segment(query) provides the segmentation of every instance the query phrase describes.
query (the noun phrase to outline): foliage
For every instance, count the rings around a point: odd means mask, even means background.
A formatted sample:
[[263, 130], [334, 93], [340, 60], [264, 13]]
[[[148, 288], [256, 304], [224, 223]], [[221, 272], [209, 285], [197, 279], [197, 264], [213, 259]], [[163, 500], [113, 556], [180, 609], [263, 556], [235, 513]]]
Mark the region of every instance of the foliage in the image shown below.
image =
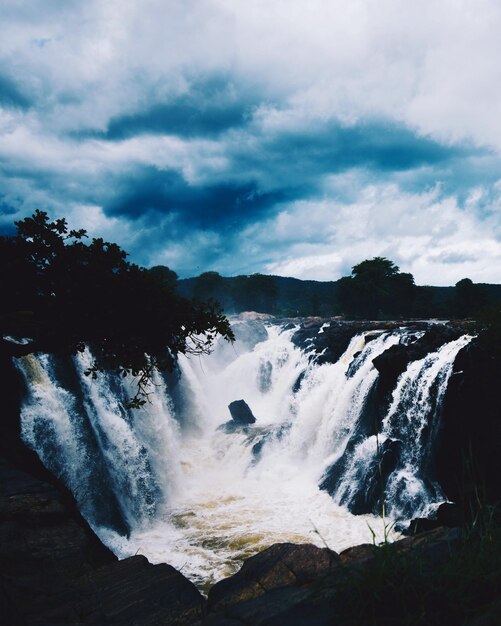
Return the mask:
[[259, 274], [224, 277], [214, 272], [206, 272], [197, 277], [179, 280], [178, 291], [188, 297], [197, 297], [212, 298], [218, 301], [227, 313], [236, 313], [247, 310], [252, 310], [284, 317], [315, 315], [331, 316], [341, 313], [336, 300], [337, 287], [335, 281], [323, 282]]
[[357, 317], [362, 316], [376, 318], [390, 314], [408, 314], [411, 310], [415, 292], [414, 277], [410, 274], [400, 272], [398, 267], [391, 261], [383, 257], [376, 257], [370, 260], [366, 260], [353, 267], [351, 276], [340, 279], [340, 296], [343, 309], [348, 313]]
[[476, 285], [468, 278], [464, 278], [455, 284], [453, 308], [456, 317], [463, 318], [474, 316], [485, 306], [487, 298], [485, 293], [480, 285]]
[[17, 354], [41, 351], [59, 354], [76, 354], [89, 345], [95, 360], [88, 373], [94, 376], [105, 369], [139, 377], [138, 393], [132, 403], [137, 405], [144, 403], [145, 387], [154, 369], [169, 370], [173, 368], [177, 354], [199, 354], [209, 352], [219, 334], [230, 341], [234, 338], [229, 323], [215, 303], [193, 302], [178, 295], [175, 290], [175, 273], [167, 268], [147, 270], [127, 261], [126, 254], [118, 245], [96, 238], [84, 244], [85, 230], [69, 230], [65, 219], [50, 221], [46, 212], [36, 211], [33, 216], [16, 223], [18, 236], [0, 238], [0, 277], [3, 293], [0, 308], [0, 330], [4, 338], [8, 335], [29, 340], [25, 345], [15, 347], [10, 342], [2, 341], [3, 352], [10, 349]]
[[256, 273], [249, 276], [238, 276], [234, 282], [232, 293], [235, 306], [240, 310], [254, 310], [264, 312], [275, 313], [275, 308], [278, 292], [276, 284], [271, 276]]
[[185, 296], [205, 299], [212, 298], [219, 302], [227, 313], [237, 313], [248, 309], [284, 317], [311, 316], [327, 317], [341, 315], [352, 318], [439, 318], [444, 319], [477, 318], [483, 310], [494, 307], [501, 308], [501, 285], [476, 284], [465, 278], [452, 287], [416, 286], [412, 274], [403, 272], [390, 260], [382, 256], [360, 262], [353, 267], [352, 274], [335, 281], [324, 282], [258, 274], [229, 277], [224, 277], [216, 272], [206, 272], [195, 278], [179, 280], [178, 289]]
[[375, 557], [359, 569], [347, 568], [341, 585], [336, 614], [339, 623], [356, 626], [363, 624], [368, 626], [381, 624], [419, 626], [478, 623], [474, 620], [482, 616], [486, 621], [477, 622], [484, 624], [498, 623], [500, 609], [498, 592], [501, 584], [501, 570], [499, 566], [501, 555], [501, 527], [489, 517], [483, 524], [470, 528], [457, 546], [442, 554], [444, 546], [430, 549], [426, 555], [418, 550], [406, 552], [398, 549], [398, 544], [385, 544], [374, 549]]
[[159, 265], [149, 268], [148, 272], [156, 277], [157, 280], [172, 288], [175, 288], [177, 283], [178, 277], [177, 273], [166, 266]]

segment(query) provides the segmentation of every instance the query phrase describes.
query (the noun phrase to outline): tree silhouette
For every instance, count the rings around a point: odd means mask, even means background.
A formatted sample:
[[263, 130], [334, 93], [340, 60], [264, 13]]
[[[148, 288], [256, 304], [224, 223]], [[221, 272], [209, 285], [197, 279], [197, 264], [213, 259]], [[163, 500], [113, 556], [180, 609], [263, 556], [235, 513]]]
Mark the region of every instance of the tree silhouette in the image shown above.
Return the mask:
[[347, 313], [357, 316], [363, 316], [375, 318], [390, 314], [403, 314], [411, 311], [415, 290], [414, 279], [412, 274], [400, 272], [399, 268], [390, 260], [384, 257], [375, 257], [372, 259], [363, 261], [352, 268], [352, 273], [350, 277], [344, 277], [338, 281], [339, 295], [342, 307]]
[[176, 294], [172, 270], [148, 270], [126, 261], [127, 254], [117, 245], [96, 237], [86, 244], [87, 233], [83, 230], [69, 230], [65, 219], [50, 221], [46, 212], [36, 211], [33, 216], [16, 223], [17, 236], [0, 238], [0, 279], [2, 287], [0, 310], [1, 351], [7, 355], [20, 356], [35, 352], [47, 352], [64, 355], [82, 352], [88, 345], [95, 361], [87, 373], [95, 377], [99, 371], [112, 370], [123, 376], [130, 374], [138, 377], [138, 392], [130, 404], [144, 404], [145, 388], [154, 370], [172, 370], [177, 354], [198, 354], [210, 351], [218, 335], [233, 341], [233, 335], [228, 321], [215, 303], [193, 302]]

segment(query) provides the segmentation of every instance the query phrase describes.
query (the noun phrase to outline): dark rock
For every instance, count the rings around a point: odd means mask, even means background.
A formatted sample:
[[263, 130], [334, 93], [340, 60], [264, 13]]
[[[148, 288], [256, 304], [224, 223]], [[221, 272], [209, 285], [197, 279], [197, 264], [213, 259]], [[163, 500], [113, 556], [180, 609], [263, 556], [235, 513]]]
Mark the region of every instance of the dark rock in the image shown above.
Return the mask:
[[[229, 607], [226, 612], [226, 617], [236, 620], [238, 624], [257, 626], [268, 624], [281, 624], [285, 626], [321, 624], [326, 622], [318, 621], [322, 613], [324, 620], [326, 616], [325, 607], [314, 606], [316, 620], [312, 621], [312, 614], [307, 602], [312, 593], [307, 589], [295, 586], [274, 589], [250, 600]], [[308, 606], [305, 612], [304, 602]], [[308, 618], [304, 621], [305, 613]]]
[[435, 451], [435, 461], [437, 478], [448, 499], [458, 503], [465, 512], [475, 508], [479, 498], [486, 504], [495, 504], [501, 502], [501, 453], [501, 395], [499, 391], [501, 376], [501, 351], [494, 341], [487, 341], [481, 334], [459, 352], [455, 360], [453, 374], [450, 379], [443, 403], [441, 426], [438, 444]]
[[302, 371], [297, 378], [292, 387], [292, 391], [295, 395], [298, 392], [304, 379], [306, 372], [307, 371]]
[[[238, 625], [261, 626], [326, 626], [344, 622], [338, 620], [339, 609], [350, 603], [352, 596], [351, 586], [357, 584], [358, 576], [382, 554], [375, 546], [367, 544], [346, 550], [329, 563], [329, 554], [334, 554], [327, 550], [319, 551], [328, 553], [323, 556], [324, 565], [301, 581], [295, 581], [287, 570], [277, 569], [279, 584], [261, 583], [259, 568], [263, 568], [263, 580], [269, 576], [266, 553], [291, 544], [277, 544], [268, 550], [246, 561], [241, 571], [251, 562], [255, 571], [249, 581], [255, 586], [241, 587], [240, 573], [217, 584], [209, 594], [209, 612], [203, 626], [234, 626]], [[459, 544], [460, 534], [456, 529], [441, 529], [401, 540], [389, 546], [393, 554], [408, 553], [415, 555], [423, 567], [434, 569], [444, 565], [450, 557], [451, 551]], [[221, 594], [216, 603], [213, 595], [216, 590]], [[237, 583], [236, 587], [229, 586]], [[260, 556], [264, 562], [260, 563]]]
[[[299, 329], [292, 335], [292, 342], [300, 348], [313, 350], [316, 362], [320, 364], [337, 362], [347, 348], [351, 339], [356, 335], [366, 331], [375, 331], [366, 338], [366, 343], [374, 339], [380, 334], [376, 331], [393, 331], [403, 327], [403, 322], [383, 321], [379, 322], [365, 321], [347, 321], [331, 320], [328, 326], [324, 327], [321, 333], [319, 332], [325, 320], [315, 321], [316, 322], [302, 323]], [[412, 322], [405, 325], [405, 329], [425, 330], [430, 326], [423, 322]]]
[[231, 416], [234, 422], [240, 425], [247, 425], [255, 423], [256, 419], [247, 403], [242, 399], [231, 402], [228, 406]]
[[445, 564], [450, 557], [451, 551], [460, 545], [462, 532], [457, 528], [444, 528], [440, 527], [411, 537], [407, 537], [395, 542], [395, 549], [403, 553], [411, 551], [413, 555], [427, 563], [436, 566]]
[[395, 386], [398, 378], [406, 369], [410, 362], [422, 359], [430, 353], [437, 351], [441, 346], [460, 337], [465, 332], [461, 327], [442, 324], [435, 324], [427, 327], [424, 335], [411, 343], [401, 343], [391, 347], [373, 360], [373, 365], [379, 371], [378, 388], [381, 397], [391, 392]]
[[435, 517], [430, 519], [424, 518], [417, 518], [412, 520], [408, 528], [403, 533], [409, 535], [414, 535], [441, 527], [454, 528], [460, 527], [463, 522], [462, 512], [459, 506], [453, 503], [443, 503], [438, 508]]
[[364, 563], [373, 559], [375, 555], [376, 546], [372, 544], [360, 544], [360, 545], [351, 547], [341, 552], [339, 555], [341, 563], [345, 564], [354, 563], [352, 562], [360, 563]]
[[350, 323], [332, 322], [328, 327], [324, 328], [322, 333], [318, 333], [323, 323], [317, 321], [316, 323], [302, 324], [292, 337], [292, 342], [297, 346], [303, 349], [312, 347], [316, 356], [316, 361], [320, 364], [328, 362], [335, 363], [346, 350], [352, 337], [361, 331], [361, 325], [357, 323]]
[[[387, 439], [379, 444], [379, 453], [374, 459], [369, 469], [363, 468], [364, 475], [359, 477], [360, 483], [364, 487], [353, 494], [349, 500], [343, 499], [340, 503], [346, 506], [353, 514], [358, 515], [372, 513], [378, 514], [381, 510], [387, 480], [398, 464], [402, 449], [402, 441]], [[343, 478], [349, 464], [351, 454], [349, 450], [326, 471], [319, 486], [332, 495], [335, 494]], [[354, 448], [355, 444], [350, 447]]]
[[88, 616], [88, 623], [103, 624], [111, 623], [116, 624], [144, 626], [150, 624], [174, 625], [195, 624], [202, 619], [204, 608], [204, 600], [194, 585], [179, 572], [168, 564], [151, 565], [144, 556], [135, 556], [101, 568], [80, 579], [74, 589], [78, 594], [77, 606], [79, 614]]
[[266, 438], [264, 437], [257, 442], [252, 446], [252, 454], [256, 461], [260, 459], [263, 447], [266, 442]]
[[204, 600], [191, 582], [169, 565], [150, 565], [145, 557], [139, 556], [120, 561], [92, 535], [81, 526], [73, 511], [55, 487], [15, 468], [4, 459], [0, 459], [0, 567], [2, 574], [0, 582], [0, 606], [9, 626], [32, 624], [70, 625], [95, 624], [102, 625], [111, 624], [144, 626], [158, 624], [195, 624], [201, 620], [204, 608]]
[[336, 553], [326, 548], [319, 548], [311, 544], [298, 545], [287, 543], [273, 545], [269, 548], [245, 561], [241, 569], [233, 576], [217, 583], [209, 592], [208, 603], [210, 610], [218, 611], [227, 607], [259, 596], [270, 590], [293, 585], [302, 585], [312, 581], [320, 575], [330, 570], [337, 565], [339, 558]]

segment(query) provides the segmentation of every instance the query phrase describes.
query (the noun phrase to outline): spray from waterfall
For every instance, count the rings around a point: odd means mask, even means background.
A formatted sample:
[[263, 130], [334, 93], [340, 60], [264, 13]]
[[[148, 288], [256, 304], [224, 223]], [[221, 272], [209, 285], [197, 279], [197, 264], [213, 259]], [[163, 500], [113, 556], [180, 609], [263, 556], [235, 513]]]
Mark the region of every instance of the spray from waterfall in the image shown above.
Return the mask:
[[[39, 453], [46, 466], [63, 480], [74, 493], [81, 511], [104, 541], [121, 557], [140, 551], [154, 562], [168, 561], [203, 586], [235, 571], [243, 559], [277, 541], [312, 542], [338, 550], [372, 539], [368, 524], [383, 536], [374, 505], [382, 496], [392, 517], [406, 519], [432, 509], [444, 496], [427, 474], [440, 417], [440, 409], [456, 355], [471, 339], [467, 336], [444, 345], [438, 351], [410, 364], [398, 381], [380, 427], [376, 428], [375, 392], [379, 376], [371, 361], [390, 347], [415, 341], [421, 335], [403, 330], [361, 332], [352, 338], [338, 362], [319, 364], [312, 342], [301, 348], [293, 343], [296, 326], [238, 322], [234, 328], [239, 339], [233, 348], [222, 342], [212, 355], [198, 358], [180, 357], [178, 376], [167, 378], [155, 373], [147, 405], [133, 412], [124, 407], [135, 390], [134, 381], [107, 373], [94, 380], [84, 375], [93, 358], [88, 351], [72, 359], [61, 360], [43, 354], [17, 360], [28, 390], [21, 414], [23, 440]], [[229, 403], [244, 398], [258, 420], [251, 427], [227, 428]]]

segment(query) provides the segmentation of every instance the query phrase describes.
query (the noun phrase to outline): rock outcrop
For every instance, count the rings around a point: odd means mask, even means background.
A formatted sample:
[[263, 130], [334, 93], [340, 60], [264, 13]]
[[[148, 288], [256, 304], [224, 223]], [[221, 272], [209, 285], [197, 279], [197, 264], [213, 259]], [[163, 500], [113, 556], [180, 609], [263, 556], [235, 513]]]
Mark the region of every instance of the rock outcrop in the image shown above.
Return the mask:
[[435, 452], [435, 459], [437, 478], [448, 498], [462, 506], [463, 510], [467, 510], [479, 499], [492, 505], [501, 502], [501, 453], [501, 395], [499, 388], [501, 377], [501, 347], [480, 336], [460, 351], [457, 357], [444, 400], [439, 440]]
[[[312, 351], [315, 359], [318, 364], [337, 362], [347, 348], [351, 340], [355, 335], [367, 331], [393, 331], [403, 326], [405, 322], [384, 321], [377, 322], [369, 321], [346, 321], [332, 320], [328, 321], [317, 318], [302, 321], [299, 329], [292, 336], [293, 343], [302, 349]], [[418, 331], [431, 328], [426, 322], [411, 322], [406, 324], [406, 328]], [[375, 333], [372, 338], [378, 335]], [[367, 340], [371, 339], [370, 335]]]
[[195, 624], [203, 618], [204, 600], [193, 584], [168, 564], [152, 565], [141, 555], [120, 561], [102, 545], [92, 532], [84, 527], [55, 487], [15, 468], [4, 459], [0, 459], [0, 568], [1, 572], [0, 613], [6, 625], [15, 626], [42, 624], [58, 625], [111, 624], [129, 626]]
[[[325, 626], [345, 623], [337, 620], [338, 614], [352, 599], [351, 585], [356, 584], [357, 576], [377, 558], [377, 549], [369, 544], [351, 548], [338, 555], [332, 551], [311, 546], [294, 546], [290, 544], [275, 544], [263, 552], [246, 561], [238, 573], [214, 586], [209, 595], [208, 613], [203, 626]], [[439, 529], [418, 536], [404, 539], [394, 545], [394, 553], [411, 554], [427, 567], [436, 568], [446, 563], [453, 549], [459, 542], [460, 534], [457, 529]]]
[[378, 392], [382, 395], [389, 393], [394, 389], [398, 378], [406, 369], [410, 362], [422, 359], [431, 353], [436, 351], [443, 345], [460, 337], [464, 333], [464, 329], [459, 325], [434, 324], [428, 326], [423, 336], [410, 343], [394, 345], [373, 360], [374, 367], [379, 371], [378, 384]]
[[326, 548], [319, 548], [311, 544], [298, 545], [289, 543], [273, 544], [267, 549], [246, 560], [241, 569], [234, 575], [217, 583], [210, 591], [208, 599], [209, 610], [220, 611], [241, 602], [257, 598], [272, 590], [285, 587], [298, 586], [309, 583], [329, 571], [338, 564], [339, 558], [336, 553]]
[[251, 410], [248, 404], [242, 399], [236, 400], [230, 403], [228, 406], [233, 422], [241, 426], [246, 426], [255, 423], [256, 419]]

